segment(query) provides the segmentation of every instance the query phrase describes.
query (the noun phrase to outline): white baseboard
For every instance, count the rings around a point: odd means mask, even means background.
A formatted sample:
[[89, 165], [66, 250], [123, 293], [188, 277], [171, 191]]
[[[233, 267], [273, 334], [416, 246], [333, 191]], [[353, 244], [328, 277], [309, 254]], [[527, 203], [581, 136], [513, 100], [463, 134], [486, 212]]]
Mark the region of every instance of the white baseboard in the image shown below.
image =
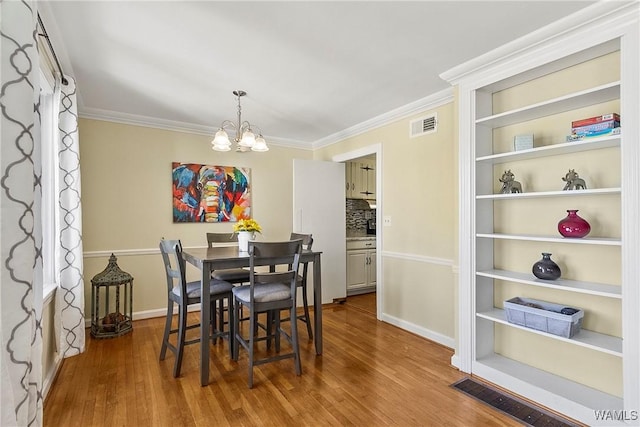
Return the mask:
[[[167, 316], [166, 315], [166, 307], [161, 309], [156, 309], [137, 312], [132, 313], [132, 321], [141, 320], [152, 318], [163, 317]], [[187, 311], [190, 312], [196, 311], [200, 311], [200, 308], [198, 304], [194, 305], [188, 306]], [[90, 329], [91, 325], [91, 318], [85, 318], [85, 327]], [[173, 314], [175, 315], [178, 314], [178, 309], [175, 305]]]
[[383, 313], [380, 319], [400, 328], [406, 330], [424, 338], [426, 338], [440, 344], [453, 349], [455, 348], [455, 342], [454, 338], [446, 336], [437, 332], [433, 331], [403, 320], [393, 316]]
[[451, 358], [451, 365], [455, 367], [460, 370], [459, 359], [458, 355], [456, 354], [454, 354]]
[[53, 369], [50, 369], [49, 374], [43, 380], [43, 401], [45, 400], [52, 386], [57, 374], [62, 366], [62, 358], [57, 354], [54, 363]]

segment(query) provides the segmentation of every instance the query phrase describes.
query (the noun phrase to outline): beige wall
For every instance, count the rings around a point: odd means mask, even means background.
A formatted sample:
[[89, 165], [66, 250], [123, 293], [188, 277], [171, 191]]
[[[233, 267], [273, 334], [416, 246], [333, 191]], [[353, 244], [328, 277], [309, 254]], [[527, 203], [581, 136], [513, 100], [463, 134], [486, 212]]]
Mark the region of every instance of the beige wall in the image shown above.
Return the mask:
[[[377, 203], [384, 216], [391, 216], [392, 226], [378, 228], [383, 234], [381, 253], [384, 285], [383, 296], [383, 316], [389, 316], [412, 329], [428, 336], [432, 333], [442, 336], [452, 343], [455, 332], [454, 299], [456, 284], [453, 268], [456, 259], [457, 197], [457, 173], [456, 160], [457, 144], [454, 133], [458, 126], [453, 102], [344, 140], [314, 152], [315, 159], [330, 160], [333, 156], [346, 153], [378, 143], [382, 145], [382, 188], [377, 190], [382, 196], [383, 204]], [[415, 138], [409, 138], [409, 124], [411, 120], [427, 115], [433, 111], [438, 113], [438, 132]]]
[[[222, 153], [211, 150], [210, 138], [205, 136], [82, 118], [79, 123], [83, 210], [83, 241], [85, 256], [85, 306], [89, 317], [91, 290], [90, 279], [105, 268], [110, 251], [147, 250], [155, 251], [161, 238], [180, 238], [185, 246], [206, 246], [205, 232], [210, 231], [232, 231], [231, 223], [211, 224], [176, 224], [172, 223], [171, 163], [178, 162], [251, 167], [253, 216], [262, 226], [264, 239], [288, 238], [292, 224], [292, 162], [294, 158], [311, 159], [312, 151], [272, 146], [268, 153]], [[118, 255], [118, 265], [134, 277], [133, 311], [138, 314], [166, 308], [165, 283], [160, 256], [156, 254]], [[196, 270], [189, 265], [189, 273], [195, 279]], [[106, 252], [104, 256], [94, 257], [95, 253]]]

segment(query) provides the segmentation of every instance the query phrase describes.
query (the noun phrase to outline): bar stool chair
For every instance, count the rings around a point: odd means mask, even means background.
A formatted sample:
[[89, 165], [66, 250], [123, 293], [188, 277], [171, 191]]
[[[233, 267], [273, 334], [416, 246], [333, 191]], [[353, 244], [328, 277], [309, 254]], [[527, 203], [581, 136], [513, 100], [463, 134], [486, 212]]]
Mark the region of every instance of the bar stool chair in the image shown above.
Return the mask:
[[[297, 319], [305, 322], [309, 339], [313, 339], [312, 325], [309, 312], [307, 285], [308, 269], [308, 262], [301, 263], [302, 269], [302, 273], [298, 272], [296, 280], [297, 287], [302, 289], [303, 310], [304, 309], [303, 314], [297, 316]], [[290, 240], [294, 240], [301, 239], [302, 241], [303, 249], [307, 250], [311, 250], [313, 243], [312, 234], [291, 233]], [[283, 319], [284, 321], [289, 319]]]
[[[253, 388], [253, 370], [254, 366], [293, 357], [296, 375], [301, 375], [301, 365], [296, 321], [290, 322], [291, 328], [291, 335], [287, 334], [281, 327], [280, 310], [289, 310], [289, 318], [296, 319], [296, 279], [302, 247], [302, 240], [279, 242], [249, 242], [250, 266], [250, 281], [249, 285], [234, 287], [232, 291], [234, 298], [234, 325], [233, 360], [237, 360], [239, 353], [239, 345], [243, 345], [249, 356], [249, 365], [248, 382], [249, 388]], [[275, 340], [275, 350], [279, 354], [281, 335], [289, 342], [292, 348], [290, 353], [282, 354], [256, 359], [254, 351], [256, 342], [260, 340]], [[268, 328], [267, 337], [258, 337], [258, 326], [256, 320], [258, 313], [268, 313], [272, 318], [273, 328]], [[249, 310], [249, 336], [245, 338], [241, 333], [239, 323], [241, 305]], [[270, 258], [274, 259], [271, 271], [264, 271], [256, 269], [255, 258]]]
[[[212, 279], [226, 281], [235, 285], [249, 282], [249, 270], [245, 268], [232, 268], [228, 269], [221, 269], [212, 271], [211, 275]], [[208, 232], [206, 234], [208, 246], [210, 248], [218, 246], [238, 246], [238, 243], [234, 233], [218, 233]], [[222, 301], [218, 304], [220, 305], [219, 310], [226, 310]], [[231, 310], [231, 304], [227, 307]], [[240, 320], [246, 320], [244, 317]]]
[[[209, 283], [210, 299], [203, 302], [211, 305], [211, 316], [207, 325], [195, 324], [187, 325], [187, 306], [201, 303], [200, 281], [186, 282], [186, 265], [182, 255], [182, 246], [180, 240], [168, 240], [162, 239], [159, 245], [165, 269], [167, 284], [167, 313], [159, 360], [161, 361], [165, 359], [167, 349], [174, 353], [175, 357], [173, 376], [177, 377], [180, 375], [184, 346], [200, 342], [200, 338], [186, 341], [186, 331], [198, 327], [213, 327], [211, 339], [215, 342], [219, 337], [228, 337], [230, 357], [234, 354], [232, 344], [234, 333], [232, 319], [229, 323], [230, 327], [228, 332], [224, 332], [224, 311], [216, 311], [216, 302], [226, 300], [229, 307], [232, 303], [232, 284], [225, 281], [213, 279]], [[178, 305], [178, 325], [177, 329], [172, 329], [172, 323], [174, 304]], [[171, 334], [177, 334], [177, 341], [174, 346], [169, 340]], [[230, 309], [229, 316], [233, 314]]]
[[[244, 268], [233, 268], [231, 269], [226, 269], [214, 270], [211, 274], [212, 279], [223, 280], [233, 284], [249, 283], [249, 270]], [[208, 232], [206, 234], [208, 246], [210, 248], [217, 246], [238, 246], [237, 240], [234, 237], [234, 233], [212, 233]]]

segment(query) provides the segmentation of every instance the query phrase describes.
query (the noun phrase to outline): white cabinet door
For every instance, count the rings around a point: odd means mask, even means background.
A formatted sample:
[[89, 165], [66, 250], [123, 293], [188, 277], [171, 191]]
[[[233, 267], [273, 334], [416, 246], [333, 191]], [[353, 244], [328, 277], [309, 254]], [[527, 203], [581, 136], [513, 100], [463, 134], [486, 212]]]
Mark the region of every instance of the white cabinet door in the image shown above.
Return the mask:
[[376, 280], [377, 282], [376, 275], [377, 268], [376, 259], [376, 250], [370, 250], [367, 255], [368, 259], [367, 271], [368, 275], [368, 286], [376, 286]]
[[351, 250], [347, 252], [346, 258], [347, 268], [347, 289], [359, 288], [362, 287], [367, 286], [368, 275], [367, 264], [367, 257], [368, 251], [364, 250]]
[[[345, 257], [346, 253], [345, 206], [345, 172], [344, 163], [293, 159], [293, 226], [292, 231], [302, 233], [312, 233], [314, 241], [312, 249], [322, 252], [321, 260], [322, 264], [322, 303], [331, 303], [334, 299], [346, 297], [346, 268]], [[279, 214], [274, 211], [273, 215]]]
[[347, 253], [347, 289], [349, 290], [374, 286], [376, 285], [376, 250], [349, 250]]

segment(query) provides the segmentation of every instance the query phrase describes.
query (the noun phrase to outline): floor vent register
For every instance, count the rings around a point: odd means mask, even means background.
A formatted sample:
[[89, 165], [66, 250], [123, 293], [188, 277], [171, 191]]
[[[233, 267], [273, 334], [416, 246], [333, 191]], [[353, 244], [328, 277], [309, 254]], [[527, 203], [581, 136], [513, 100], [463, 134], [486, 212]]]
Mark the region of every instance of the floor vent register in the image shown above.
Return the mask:
[[580, 425], [558, 416], [550, 412], [487, 385], [469, 378], [465, 378], [451, 385], [451, 386], [476, 399], [504, 413], [514, 419], [528, 426], [571, 427], [579, 427]]

